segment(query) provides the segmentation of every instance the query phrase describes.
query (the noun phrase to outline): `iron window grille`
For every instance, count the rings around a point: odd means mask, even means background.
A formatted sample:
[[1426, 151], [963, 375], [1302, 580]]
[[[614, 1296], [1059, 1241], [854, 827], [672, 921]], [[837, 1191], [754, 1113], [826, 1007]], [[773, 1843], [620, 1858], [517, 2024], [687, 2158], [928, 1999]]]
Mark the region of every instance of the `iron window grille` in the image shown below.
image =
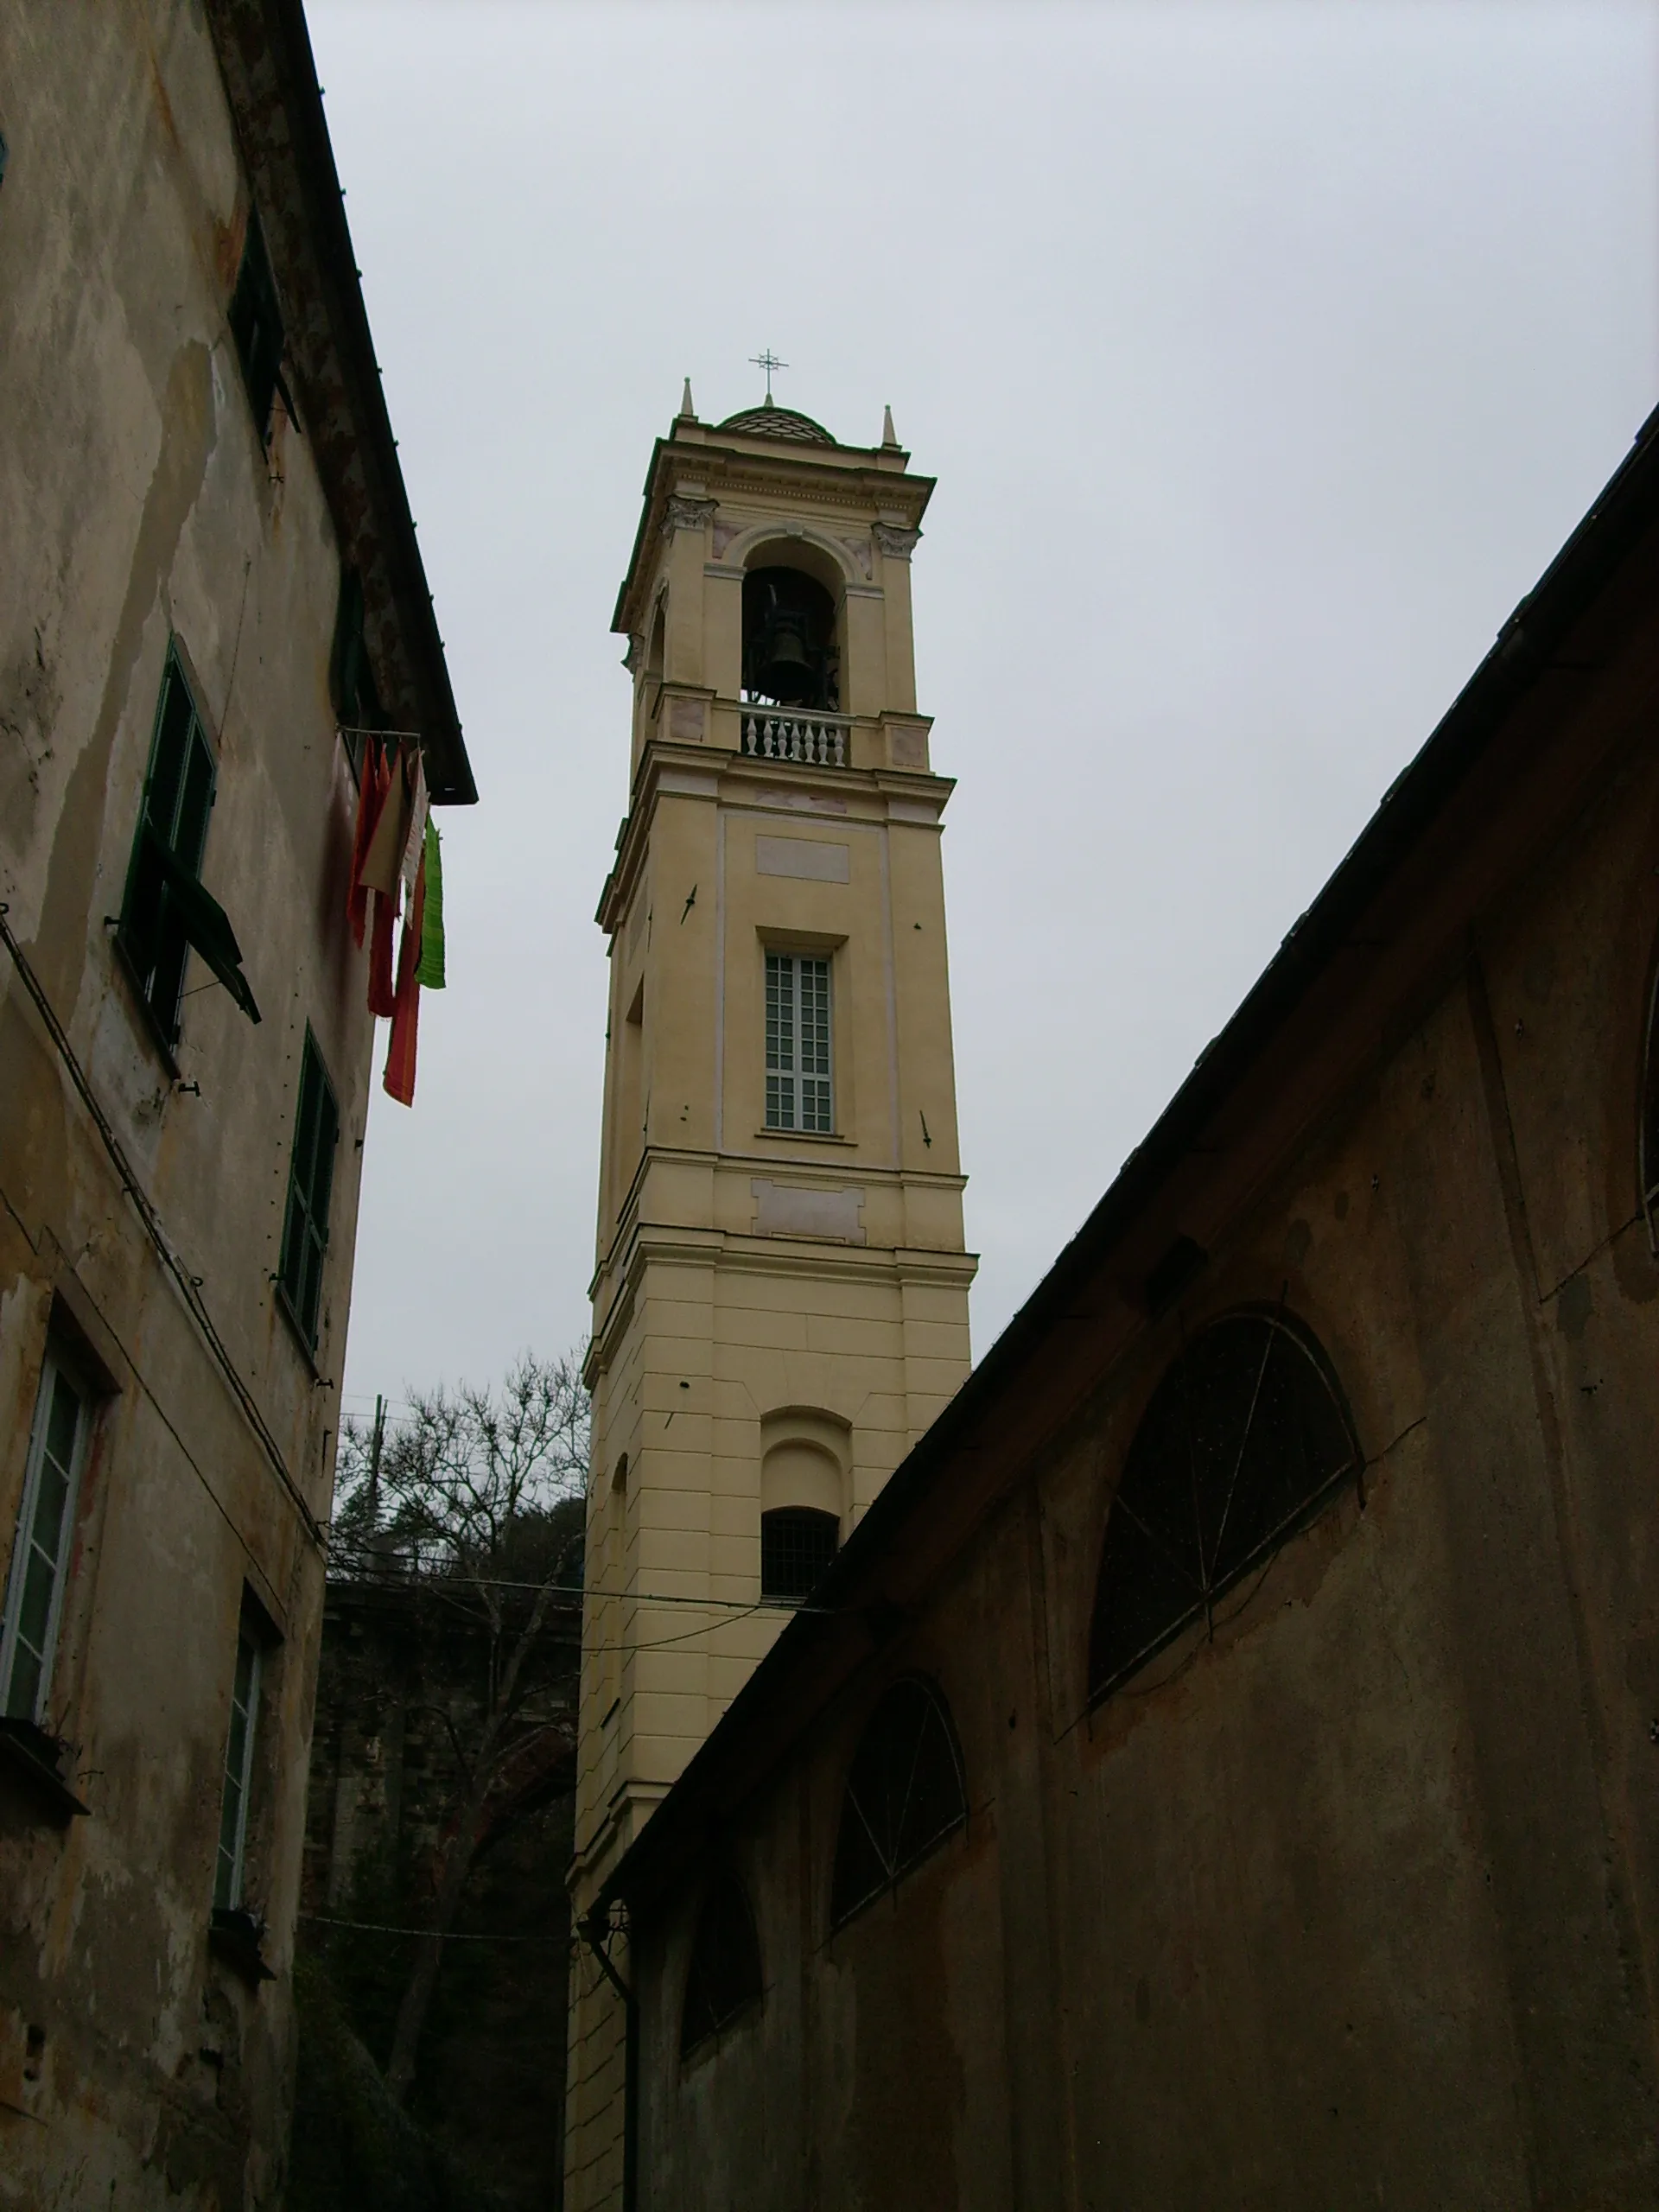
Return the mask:
[[1213, 1634], [1216, 1605], [1228, 1590], [1268, 1560], [1288, 1536], [1317, 1515], [1344, 1482], [1363, 1478], [1363, 1463], [1338, 1387], [1318, 1345], [1281, 1313], [1252, 1310], [1210, 1324], [1178, 1357], [1156, 1388], [1135, 1432], [1109, 1511], [1096, 1586], [1090, 1648], [1090, 1699], [1100, 1700], [1196, 1622]]
[[289, 1182], [279, 1291], [308, 1349], [315, 1352], [318, 1338], [322, 1275], [328, 1243], [328, 1219], [339, 1123], [337, 1102], [309, 1027], [305, 1038]]
[[192, 947], [251, 1021], [259, 1021], [258, 1009], [242, 969], [242, 956], [227, 916], [199, 880], [207, 828], [216, 791], [216, 768], [213, 751], [175, 646], [168, 645], [147, 774], [117, 938], [144, 1007], [169, 1052], [179, 1039], [186, 963]]
[[761, 1596], [766, 1599], [796, 1603], [807, 1599], [835, 1557], [839, 1545], [839, 1516], [824, 1510], [803, 1507], [779, 1507], [763, 1513], [760, 1521], [761, 1550]]
[[764, 1993], [760, 1955], [753, 1919], [742, 1885], [734, 1873], [718, 1876], [706, 1894], [701, 1908], [687, 1980], [682, 2021], [681, 2050], [683, 2057], [690, 2055], [761, 1999]]
[[838, 1928], [897, 1884], [967, 1821], [967, 1804], [962, 1761], [947, 1707], [934, 1686], [919, 1676], [907, 1676], [888, 1688], [866, 1725], [851, 1766], [842, 1803], [831, 1885], [831, 1924]]
[[830, 962], [826, 959], [767, 951], [766, 957], [766, 1128], [831, 1135], [833, 1128]]
[[90, 1399], [54, 1355], [48, 1352], [37, 1395], [16, 1532], [0, 1628], [0, 1715], [42, 1726], [61, 1615], [77, 1497], [91, 1419]]
[[273, 274], [257, 212], [251, 208], [241, 262], [227, 317], [237, 348], [257, 429], [262, 442], [268, 442], [274, 397], [282, 385], [281, 363], [284, 348], [284, 331]]
[[263, 1662], [259, 1644], [245, 1622], [239, 1630], [232, 1686], [232, 1709], [225, 1758], [219, 1837], [216, 1860], [213, 1905], [219, 1911], [239, 1909], [244, 1900], [248, 1811]]

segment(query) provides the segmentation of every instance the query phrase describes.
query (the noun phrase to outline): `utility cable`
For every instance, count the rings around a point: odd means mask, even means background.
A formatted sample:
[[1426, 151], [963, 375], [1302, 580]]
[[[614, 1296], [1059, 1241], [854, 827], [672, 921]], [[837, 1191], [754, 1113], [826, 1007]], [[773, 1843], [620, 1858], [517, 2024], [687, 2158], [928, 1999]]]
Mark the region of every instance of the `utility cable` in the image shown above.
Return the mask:
[[10, 905], [0, 901], [0, 936], [101, 1139], [121, 1183], [132, 1201], [152, 1245], [177, 1286], [209, 1349], [315, 1548], [326, 1555], [327, 1546], [325, 1532], [289, 1472], [283, 1452], [212, 1319], [197, 1283], [172, 1248], [156, 1209], [144, 1191], [73, 1050], [66, 1033], [6, 918]]

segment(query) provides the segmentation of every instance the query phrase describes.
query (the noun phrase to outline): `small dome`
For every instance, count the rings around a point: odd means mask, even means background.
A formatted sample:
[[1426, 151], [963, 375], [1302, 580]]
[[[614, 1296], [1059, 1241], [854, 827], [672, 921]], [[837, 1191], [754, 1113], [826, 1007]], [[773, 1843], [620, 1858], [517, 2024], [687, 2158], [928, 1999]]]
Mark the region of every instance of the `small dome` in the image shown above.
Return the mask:
[[772, 404], [766, 404], [737, 412], [716, 427], [789, 442], [833, 445], [836, 442], [828, 429], [800, 412]]

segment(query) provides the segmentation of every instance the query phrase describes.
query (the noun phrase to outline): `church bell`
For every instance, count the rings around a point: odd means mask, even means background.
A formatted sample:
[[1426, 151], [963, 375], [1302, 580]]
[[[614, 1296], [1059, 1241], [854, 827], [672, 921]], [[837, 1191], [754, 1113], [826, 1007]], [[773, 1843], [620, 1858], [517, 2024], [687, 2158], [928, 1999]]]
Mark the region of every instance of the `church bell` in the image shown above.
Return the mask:
[[833, 711], [836, 688], [834, 646], [836, 610], [826, 589], [810, 575], [777, 565], [753, 570], [745, 577], [743, 597], [743, 682], [746, 696], [790, 707]]
[[785, 610], [773, 610], [762, 628], [760, 657], [764, 688], [771, 696], [786, 704], [807, 703], [815, 688], [815, 672], [798, 619]]

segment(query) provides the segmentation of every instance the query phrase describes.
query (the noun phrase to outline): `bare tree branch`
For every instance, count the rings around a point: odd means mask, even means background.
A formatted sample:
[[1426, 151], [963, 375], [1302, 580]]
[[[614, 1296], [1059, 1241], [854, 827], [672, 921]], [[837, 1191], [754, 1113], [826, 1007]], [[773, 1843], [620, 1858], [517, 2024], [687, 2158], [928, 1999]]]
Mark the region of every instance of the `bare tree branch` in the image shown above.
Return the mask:
[[449, 1713], [441, 1713], [455, 1755], [459, 1780], [442, 1818], [429, 1933], [421, 1938], [398, 2012], [387, 2080], [396, 2100], [406, 2100], [444, 1945], [480, 1844], [507, 1798], [542, 1762], [537, 1740], [557, 1738], [561, 1726], [524, 1711], [541, 1687], [527, 1670], [562, 1585], [580, 1577], [581, 1520], [572, 1503], [583, 1495], [588, 1466], [589, 1408], [576, 1354], [550, 1363], [524, 1353], [494, 1390], [468, 1384], [410, 1394], [409, 1415], [386, 1435], [377, 1458], [372, 1433], [356, 1421], [346, 1424], [340, 1443], [330, 1572], [346, 1579], [403, 1579], [470, 1611], [484, 1633], [486, 1677], [475, 1742], [462, 1744]]

